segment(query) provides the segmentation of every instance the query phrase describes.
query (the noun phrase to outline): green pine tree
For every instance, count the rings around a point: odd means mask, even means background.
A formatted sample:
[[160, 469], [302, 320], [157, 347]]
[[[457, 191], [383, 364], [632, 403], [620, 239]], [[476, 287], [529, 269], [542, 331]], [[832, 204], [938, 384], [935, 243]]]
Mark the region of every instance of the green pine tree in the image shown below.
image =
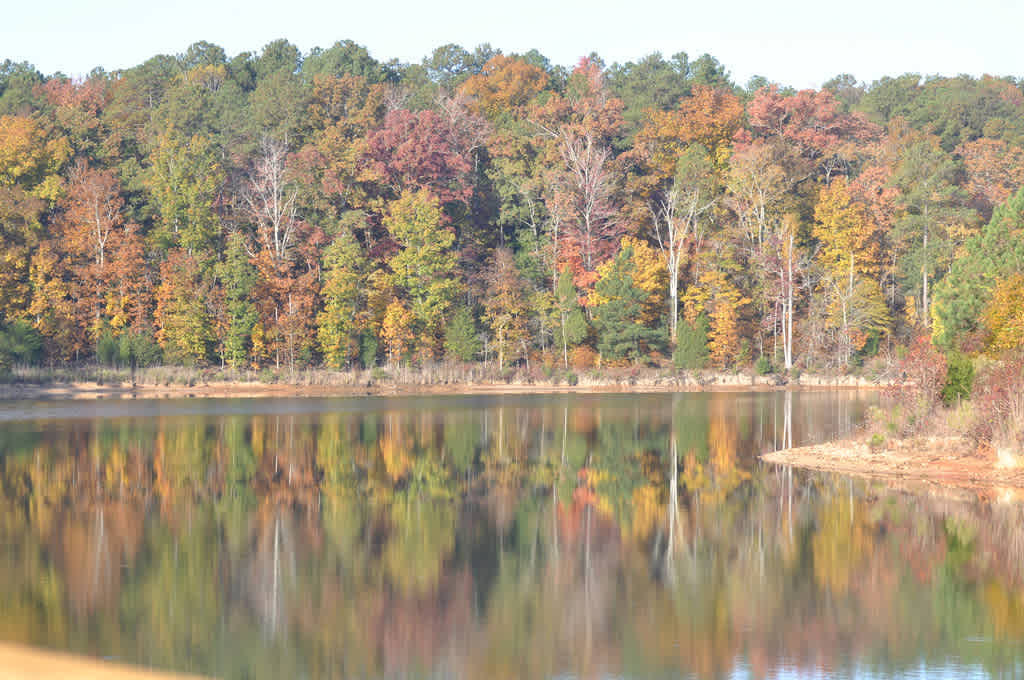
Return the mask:
[[634, 265], [632, 257], [632, 248], [625, 248], [617, 256], [609, 273], [596, 283], [595, 292], [606, 301], [595, 308], [595, 325], [598, 331], [598, 350], [608, 359], [626, 358], [637, 361], [647, 348], [659, 341], [662, 335], [660, 329], [648, 327], [640, 321], [643, 311], [643, 304], [649, 295], [634, 284], [633, 275]]
[[444, 343], [445, 353], [448, 358], [465, 362], [472, 361], [480, 351], [480, 343], [472, 313], [468, 307], [461, 307], [456, 310], [447, 326]]
[[251, 335], [258, 317], [256, 308], [250, 296], [256, 279], [256, 270], [249, 262], [243, 235], [236, 231], [228, 237], [224, 261], [217, 266], [217, 275], [224, 290], [228, 321], [228, 325], [223, 342], [223, 354], [225, 362], [233, 368], [239, 368], [245, 365], [251, 343]]
[[674, 363], [677, 368], [691, 370], [703, 368], [706, 364], [709, 356], [707, 340], [709, 325], [706, 315], [701, 314], [692, 322], [681, 319], [678, 326], [677, 335], [677, 346], [673, 356]]

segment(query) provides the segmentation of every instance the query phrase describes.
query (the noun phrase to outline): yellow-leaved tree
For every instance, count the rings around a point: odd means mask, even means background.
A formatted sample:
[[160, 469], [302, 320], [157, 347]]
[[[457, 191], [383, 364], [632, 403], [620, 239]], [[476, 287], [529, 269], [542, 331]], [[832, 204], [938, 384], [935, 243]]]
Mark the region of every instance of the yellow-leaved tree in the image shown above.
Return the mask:
[[739, 321], [739, 309], [751, 302], [727, 277], [724, 272], [718, 269], [709, 269], [702, 274], [697, 285], [691, 286], [684, 301], [687, 319], [695, 319], [702, 313], [707, 313], [709, 320], [708, 345], [712, 365], [721, 368], [728, 368], [734, 364], [739, 355], [740, 346]]
[[993, 291], [992, 298], [982, 314], [982, 321], [991, 334], [987, 344], [987, 352], [992, 355], [998, 355], [1006, 351], [1024, 346], [1024, 274], [1018, 273], [999, 281]]
[[28, 116], [0, 116], [0, 318], [9, 319], [23, 314], [30, 303], [30, 263], [31, 255], [39, 243], [41, 228], [40, 218], [48, 207], [52, 207], [60, 195], [62, 187], [59, 171], [71, 154], [71, 148], [65, 137], [50, 133]]
[[[657, 250], [644, 241], [632, 236], [624, 236], [620, 244], [620, 252], [631, 250], [631, 275], [633, 285], [645, 293], [645, 297], [641, 302], [641, 315], [635, 322], [649, 326], [653, 325], [667, 312], [666, 293], [668, 274], [664, 260]], [[614, 259], [598, 265], [597, 270], [598, 280], [607, 279], [614, 267]], [[587, 297], [587, 306], [594, 308], [609, 301], [596, 290]]]
[[815, 221], [812, 232], [819, 242], [818, 261], [823, 273], [818, 293], [827, 297], [827, 327], [835, 334], [834, 356], [841, 365], [847, 365], [855, 352], [861, 351], [870, 336], [883, 334], [889, 328], [890, 318], [878, 277], [882, 269], [881, 252], [881, 235], [878, 228], [871, 219], [865, 206], [852, 200], [845, 177], [838, 177], [821, 190], [815, 209]]

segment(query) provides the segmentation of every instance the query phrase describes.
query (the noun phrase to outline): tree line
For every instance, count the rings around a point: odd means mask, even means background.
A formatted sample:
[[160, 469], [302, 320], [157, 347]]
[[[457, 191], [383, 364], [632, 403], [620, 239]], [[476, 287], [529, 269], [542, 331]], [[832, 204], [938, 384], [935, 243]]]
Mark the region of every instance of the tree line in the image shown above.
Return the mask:
[[40, 73], [28, 63], [0, 64], [0, 364], [69, 362], [339, 368], [448, 360], [571, 368], [635, 364], [845, 371], [888, 357], [922, 333], [947, 350], [996, 354], [1022, 345], [1024, 309], [1024, 83], [1013, 78], [901, 76], [864, 84], [842, 74], [815, 90], [798, 91], [757, 76], [741, 87], [715, 58], [652, 54], [636, 62], [607, 65], [594, 53], [567, 70], [536, 51], [508, 55], [485, 44], [472, 51], [446, 44], [418, 64], [378, 61], [351, 40], [305, 54], [284, 39], [233, 57], [204, 41], [119, 72], [94, 71], [82, 80]]

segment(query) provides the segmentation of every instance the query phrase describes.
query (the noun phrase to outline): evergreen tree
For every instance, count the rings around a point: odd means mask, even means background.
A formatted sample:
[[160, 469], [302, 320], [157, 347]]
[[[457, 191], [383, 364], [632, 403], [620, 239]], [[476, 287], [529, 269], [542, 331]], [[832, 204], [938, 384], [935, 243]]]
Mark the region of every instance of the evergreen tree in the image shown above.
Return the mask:
[[691, 370], [704, 368], [709, 357], [708, 338], [709, 323], [706, 315], [700, 314], [694, 321], [680, 320], [677, 332], [677, 346], [673, 356], [674, 363], [677, 368]]
[[968, 240], [965, 255], [954, 261], [949, 273], [935, 289], [934, 322], [933, 336], [940, 346], [954, 348], [966, 341], [975, 330], [999, 280], [1024, 271], [1024, 189], [1022, 189], [1005, 204], [996, 208], [990, 221], [979, 234]]
[[460, 307], [455, 311], [447, 328], [444, 344], [446, 356], [450, 359], [466, 362], [473, 360], [480, 351], [480, 344], [475, 323], [471, 311], [468, 307]]
[[644, 325], [641, 320], [644, 304], [649, 294], [634, 283], [635, 266], [632, 247], [627, 247], [620, 252], [607, 274], [596, 283], [595, 291], [604, 301], [595, 308], [595, 325], [598, 331], [598, 349], [606, 358], [614, 360], [624, 358], [637, 361], [648, 346], [657, 343], [661, 336], [661, 330]]
[[568, 347], [577, 345], [584, 340], [587, 334], [587, 322], [578, 300], [578, 293], [569, 269], [565, 268], [560, 273], [556, 288], [556, 303], [559, 315], [557, 332], [557, 340], [562, 347], [564, 364], [568, 368]]
[[232, 368], [240, 368], [245, 366], [251, 344], [252, 331], [258, 319], [256, 307], [251, 298], [252, 290], [256, 280], [256, 270], [249, 262], [243, 235], [236, 231], [229, 236], [224, 261], [217, 266], [217, 273], [224, 295], [227, 324], [223, 339], [223, 359]]

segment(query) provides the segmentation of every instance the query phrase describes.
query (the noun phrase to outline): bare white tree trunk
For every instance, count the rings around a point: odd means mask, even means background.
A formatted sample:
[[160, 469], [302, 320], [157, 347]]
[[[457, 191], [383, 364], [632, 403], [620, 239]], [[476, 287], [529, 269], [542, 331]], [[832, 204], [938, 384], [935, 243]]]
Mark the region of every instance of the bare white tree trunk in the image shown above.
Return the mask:
[[294, 242], [299, 222], [296, 205], [298, 188], [286, 178], [285, 165], [287, 154], [286, 144], [265, 136], [260, 154], [242, 197], [249, 215], [256, 225], [258, 237], [263, 248], [270, 252], [277, 263], [285, 261]]
[[705, 195], [700, 186], [682, 187], [674, 180], [672, 186], [660, 197], [648, 204], [657, 242], [664, 258], [669, 276], [669, 295], [671, 303], [670, 326], [672, 344], [676, 343], [679, 311], [679, 285], [681, 268], [686, 256], [686, 241], [692, 235], [696, 235], [700, 227], [700, 217], [714, 205], [714, 199]]

